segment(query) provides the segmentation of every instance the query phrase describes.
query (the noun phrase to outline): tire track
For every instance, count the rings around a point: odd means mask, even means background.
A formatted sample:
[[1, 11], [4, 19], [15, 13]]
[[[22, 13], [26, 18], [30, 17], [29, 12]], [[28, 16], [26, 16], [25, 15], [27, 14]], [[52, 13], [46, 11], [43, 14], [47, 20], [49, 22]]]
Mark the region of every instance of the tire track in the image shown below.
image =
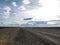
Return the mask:
[[[50, 44], [56, 45], [60, 45], [60, 35], [55, 34], [42, 31], [38, 31], [37, 29], [31, 28], [23, 28], [27, 31], [29, 31], [29, 32], [34, 34], [40, 37], [40, 39], [44, 41], [45, 42], [49, 43]], [[40, 29], [39, 28], [39, 30], [40, 30]]]

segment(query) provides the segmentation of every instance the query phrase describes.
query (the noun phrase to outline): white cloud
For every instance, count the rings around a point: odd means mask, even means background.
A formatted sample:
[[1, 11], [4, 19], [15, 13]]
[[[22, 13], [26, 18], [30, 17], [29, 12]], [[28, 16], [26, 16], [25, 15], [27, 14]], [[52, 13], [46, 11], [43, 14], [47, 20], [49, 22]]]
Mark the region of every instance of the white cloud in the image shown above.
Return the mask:
[[[25, 21], [25, 20], [23, 20], [24, 18], [31, 18], [32, 17], [33, 18], [32, 21], [40, 21], [40, 20], [47, 21], [47, 20], [56, 20], [57, 18], [56, 17], [58, 15], [59, 12], [58, 10], [60, 9], [58, 8], [58, 2], [56, 0], [41, 0], [41, 3], [42, 3], [42, 7], [40, 8], [39, 5], [38, 8], [35, 8], [30, 10], [26, 10], [25, 5], [22, 5], [22, 6], [18, 7], [19, 11], [17, 11], [17, 15], [14, 17], [15, 19], [14, 20], [17, 20], [16, 22], [20, 24], [25, 23], [29, 21]], [[23, 11], [19, 12], [20, 10], [23, 10]], [[25, 10], [25, 11], [24, 11]], [[23, 18], [23, 19], [22, 18]]]
[[23, 0], [22, 2], [25, 4], [30, 4], [31, 3], [30, 0]]
[[12, 4], [14, 7], [18, 7], [17, 6], [16, 2], [12, 2]]
[[26, 17], [33, 17], [33, 21], [39, 20], [37, 21], [42, 20], [46, 21], [49, 20], [58, 20], [58, 18], [55, 18], [58, 16], [59, 12], [59, 7], [58, 6], [59, 4], [57, 0], [41, 0], [42, 5], [41, 9], [40, 7], [36, 9], [34, 9], [23, 12], [24, 14], [23, 18]]
[[4, 11], [4, 15], [3, 16], [5, 19], [9, 17], [11, 9], [11, 8], [7, 6], [3, 8]]
[[23, 6], [18, 7], [18, 9], [24, 11], [22, 10], [26, 10], [25, 6], [21, 5]]
[[39, 0], [38, 3], [39, 6], [42, 6], [41, 0]]

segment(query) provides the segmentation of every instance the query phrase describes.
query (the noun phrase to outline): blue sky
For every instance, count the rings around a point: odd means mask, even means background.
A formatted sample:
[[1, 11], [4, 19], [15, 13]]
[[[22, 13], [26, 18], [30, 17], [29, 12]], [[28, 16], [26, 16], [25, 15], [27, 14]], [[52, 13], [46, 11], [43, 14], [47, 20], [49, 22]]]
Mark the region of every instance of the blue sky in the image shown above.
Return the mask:
[[58, 18], [57, 18], [59, 14], [59, 7], [58, 6], [59, 2], [55, 0], [0, 0], [0, 21], [5, 20], [3, 21], [9, 20], [7, 21], [11, 20], [9, 21], [14, 21], [18, 23], [24, 23], [24, 20], [22, 19], [27, 18], [32, 18], [31, 22], [32, 21], [37, 21], [44, 20], [42, 21], [53, 20], [58, 20]]
[[[0, 15], [3, 15], [2, 17], [0, 16], [2, 18], [4, 19], [4, 15], [3, 14], [5, 12], [5, 13], [10, 13], [9, 16], [12, 16], [14, 19], [13, 14], [15, 14], [18, 13], [18, 11], [20, 11], [19, 13], [21, 13], [22, 10], [24, 11], [26, 7], [29, 10], [31, 8], [31, 9], [35, 7], [38, 1], [37, 0], [35, 1], [35, 0], [30, 0], [31, 2], [29, 3], [30, 2], [25, 0], [26, 2], [23, 2], [24, 0], [0, 0]], [[19, 8], [23, 8], [23, 9], [19, 10]], [[9, 17], [6, 17], [9, 18]], [[31, 6], [29, 7], [29, 6]], [[37, 2], [36, 1], [37, 1]], [[28, 3], [27, 2], [28, 2]], [[35, 3], [34, 3], [35, 2]], [[5, 8], [5, 9], [4, 8]], [[7, 16], [8, 16], [8, 15]], [[14, 15], [15, 16], [15, 15]]]
[[[0, 21], [3, 20], [5, 21], [6, 20], [16, 21], [16, 20], [19, 20], [20, 21], [20, 19], [25, 18], [26, 16], [23, 15], [27, 15], [22, 12], [25, 12], [26, 10], [31, 10], [37, 7], [37, 6], [40, 6], [38, 5], [39, 0], [0, 0]], [[27, 17], [28, 17], [28, 16]], [[29, 17], [30, 18], [30, 17]], [[33, 18], [33, 17], [32, 18]]]

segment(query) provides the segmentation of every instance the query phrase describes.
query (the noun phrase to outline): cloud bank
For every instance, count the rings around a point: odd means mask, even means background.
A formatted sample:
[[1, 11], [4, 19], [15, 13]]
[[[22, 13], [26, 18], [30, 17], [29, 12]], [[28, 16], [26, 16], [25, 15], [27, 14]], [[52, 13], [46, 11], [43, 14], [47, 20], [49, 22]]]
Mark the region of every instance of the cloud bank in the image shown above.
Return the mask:
[[[32, 20], [29, 21], [41, 21], [42, 20], [42, 21], [48, 21], [48, 20], [58, 20], [57, 16], [59, 15], [59, 7], [58, 6], [59, 5], [59, 2], [57, 0], [23, 0], [21, 1], [21, 0], [11, 0], [11, 1], [8, 0], [8, 1], [5, 1], [5, 3], [3, 4], [2, 2], [2, 7], [1, 8], [3, 7], [3, 9], [1, 11], [3, 10], [3, 17], [4, 17], [3, 19], [6, 19], [6, 20], [13, 20], [13, 21], [16, 21], [17, 23], [22, 23], [22, 22], [25, 23], [27, 21], [23, 20], [24, 18], [32, 18]], [[10, 3], [7, 5], [7, 3]], [[6, 3], [6, 2], [8, 2]], [[4, 4], [6, 4], [4, 5]], [[1, 6], [1, 5], [0, 6]]]
[[[40, 7], [39, 6], [38, 7], [31, 10], [27, 10], [27, 11], [23, 12], [26, 15], [25, 17], [33, 17], [33, 21], [37, 20], [38, 22], [39, 20], [47, 21], [47, 20], [58, 20], [57, 16], [59, 15], [59, 8], [58, 5], [59, 5], [59, 2], [55, 0], [40, 0], [39, 3], [41, 2], [42, 3], [42, 7]], [[23, 17], [23, 18], [25, 18]]]

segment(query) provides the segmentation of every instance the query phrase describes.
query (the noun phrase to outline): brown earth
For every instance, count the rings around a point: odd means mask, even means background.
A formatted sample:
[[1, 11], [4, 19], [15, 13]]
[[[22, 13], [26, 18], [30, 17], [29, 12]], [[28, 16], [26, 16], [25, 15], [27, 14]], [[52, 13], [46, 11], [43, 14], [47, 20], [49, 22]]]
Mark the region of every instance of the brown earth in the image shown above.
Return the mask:
[[28, 28], [30, 27], [26, 28], [22, 27], [24, 28], [0, 28], [0, 45], [60, 45], [60, 28], [57, 27], [53, 28], [44, 28], [40, 27], [42, 28], [38, 27], [32, 28], [34, 27]]

